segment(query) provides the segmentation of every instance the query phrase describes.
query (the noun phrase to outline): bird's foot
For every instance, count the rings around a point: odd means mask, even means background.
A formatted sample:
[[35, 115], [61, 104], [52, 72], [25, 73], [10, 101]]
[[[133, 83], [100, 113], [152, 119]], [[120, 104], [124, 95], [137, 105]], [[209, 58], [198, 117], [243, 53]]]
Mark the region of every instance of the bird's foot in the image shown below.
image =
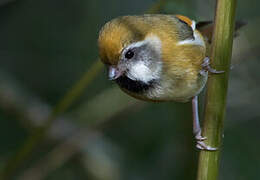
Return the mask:
[[215, 69], [210, 66], [210, 59], [207, 57], [205, 57], [202, 64], [201, 63], [202, 69], [200, 72], [201, 76], [202, 75], [208, 74], [206, 73], [209, 72], [215, 74], [220, 74], [226, 72], [224, 71], [219, 71]]
[[196, 143], [196, 147], [201, 150], [214, 151], [218, 150], [216, 149], [218, 148], [214, 148], [207, 145], [206, 144], [204, 141], [205, 140], [208, 138], [202, 136], [201, 133], [201, 131], [199, 131], [196, 135], [195, 137], [197, 145]]

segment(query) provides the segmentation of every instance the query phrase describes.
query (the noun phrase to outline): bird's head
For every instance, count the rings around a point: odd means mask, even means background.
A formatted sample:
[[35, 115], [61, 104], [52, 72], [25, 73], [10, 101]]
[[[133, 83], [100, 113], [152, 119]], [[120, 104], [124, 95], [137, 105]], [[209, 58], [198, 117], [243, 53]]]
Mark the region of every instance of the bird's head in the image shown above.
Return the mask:
[[149, 27], [142, 22], [139, 22], [143, 25], [136, 27], [136, 22], [138, 25], [138, 21], [134, 21], [135, 24], [132, 24], [132, 19], [122, 17], [118, 19], [113, 20], [106, 24], [102, 29], [100, 33], [98, 42], [99, 46], [100, 57], [103, 63], [107, 65], [108, 71], [108, 76], [110, 80], [114, 80], [122, 89], [130, 92], [140, 96], [140, 95], [154, 86], [159, 80], [161, 76], [162, 67], [161, 54], [161, 39], [155, 34], [148, 34]]

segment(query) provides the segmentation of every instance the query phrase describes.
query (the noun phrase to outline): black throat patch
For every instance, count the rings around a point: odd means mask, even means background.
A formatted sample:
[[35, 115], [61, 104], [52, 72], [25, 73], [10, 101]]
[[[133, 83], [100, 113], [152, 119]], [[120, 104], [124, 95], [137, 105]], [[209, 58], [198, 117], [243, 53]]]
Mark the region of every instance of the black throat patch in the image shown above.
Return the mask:
[[141, 93], [146, 91], [150, 88], [152, 88], [155, 82], [155, 80], [152, 80], [147, 83], [145, 83], [141, 81], [133, 80], [124, 75], [122, 76], [121, 76], [115, 80], [118, 85], [123, 88], [129, 91], [136, 93]]

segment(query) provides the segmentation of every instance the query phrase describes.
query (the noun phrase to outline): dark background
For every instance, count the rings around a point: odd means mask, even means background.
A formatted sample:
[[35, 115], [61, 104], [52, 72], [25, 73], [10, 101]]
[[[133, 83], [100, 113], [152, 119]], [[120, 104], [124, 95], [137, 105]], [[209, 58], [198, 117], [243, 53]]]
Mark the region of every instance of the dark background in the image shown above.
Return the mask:
[[[158, 13], [184, 14], [198, 21], [203, 20], [212, 20], [214, 15], [214, 5], [212, 1], [198, 0], [169, 0], [159, 5], [157, 0], [135, 0], [129, 1], [113, 0], [109, 1], [103, 0], [0, 0], [0, 141], [0, 171], [4, 170], [5, 165], [16, 152], [22, 151], [22, 146], [26, 139], [37, 132], [37, 127], [41, 127], [46, 120], [51, 110], [63, 96], [82, 75], [92, 67], [96, 60], [98, 55], [96, 43], [99, 29], [110, 19], [121, 15], [142, 14], [152, 7], [159, 9]], [[197, 161], [198, 152], [193, 141], [190, 103], [145, 103], [129, 97], [120, 91], [118, 87], [107, 80], [106, 73], [103, 68], [81, 95], [65, 113], [52, 123], [45, 138], [38, 140], [36, 146], [15, 170], [11, 171], [12, 179], [46, 179], [50, 180], [64, 179], [117, 180], [196, 179]], [[237, 19], [248, 21], [248, 25], [240, 30], [239, 36], [235, 39], [233, 47], [233, 67], [230, 78], [225, 126], [224, 150], [222, 155], [220, 176], [221, 180], [234, 179], [238, 180], [253, 179], [259, 179], [260, 161], [259, 153], [260, 149], [260, 109], [259, 104], [260, 92], [260, 40], [259, 34], [260, 22], [259, 1], [255, 0], [245, 1], [238, 0]]]

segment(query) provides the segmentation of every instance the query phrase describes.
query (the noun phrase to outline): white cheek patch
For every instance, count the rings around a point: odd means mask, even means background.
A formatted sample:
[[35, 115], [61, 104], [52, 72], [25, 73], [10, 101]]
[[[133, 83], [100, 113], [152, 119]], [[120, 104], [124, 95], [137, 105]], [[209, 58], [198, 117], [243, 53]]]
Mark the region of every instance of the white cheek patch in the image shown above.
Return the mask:
[[[130, 79], [135, 80], [141, 81], [145, 83], [149, 83], [149, 81], [157, 79], [161, 78], [160, 77], [161, 72], [162, 68], [162, 63], [160, 59], [161, 47], [161, 41], [157, 36], [153, 35], [149, 35], [142, 41], [138, 41], [140, 42], [133, 43], [127, 47], [125, 49], [122, 54], [123, 54], [129, 49], [134, 48], [138, 48], [146, 44], [148, 44], [157, 52], [158, 56], [156, 59], [151, 59], [156, 57], [153, 56], [149, 61], [145, 61], [139, 60], [135, 62], [131, 63], [131, 65], [126, 74]], [[146, 54], [148, 56], [152, 54]]]
[[153, 79], [154, 79], [153, 73], [151, 71], [143, 62], [137, 62], [139, 63], [135, 63], [127, 73], [128, 77], [133, 80], [139, 80], [144, 82], [147, 83]]

